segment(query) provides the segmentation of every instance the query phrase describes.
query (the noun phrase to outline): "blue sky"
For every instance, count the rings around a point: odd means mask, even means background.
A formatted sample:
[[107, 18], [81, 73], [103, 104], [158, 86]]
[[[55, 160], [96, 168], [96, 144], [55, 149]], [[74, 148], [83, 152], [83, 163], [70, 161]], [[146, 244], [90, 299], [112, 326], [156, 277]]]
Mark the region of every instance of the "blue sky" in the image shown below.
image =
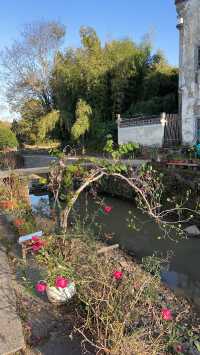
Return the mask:
[[[176, 29], [176, 14], [174, 0], [0, 0], [0, 51], [5, 46], [9, 45], [18, 35], [23, 24], [42, 19], [58, 20], [64, 24], [67, 30], [65, 46], [77, 46], [80, 44], [79, 39], [79, 29], [81, 25], [90, 26], [94, 27], [103, 42], [111, 39], [129, 37], [136, 41], [140, 41], [143, 35], [149, 31], [153, 33], [155, 49], [158, 48], [162, 49], [168, 58], [169, 63], [178, 65], [178, 32]], [[0, 117], [2, 117], [1, 101], [0, 103]]]

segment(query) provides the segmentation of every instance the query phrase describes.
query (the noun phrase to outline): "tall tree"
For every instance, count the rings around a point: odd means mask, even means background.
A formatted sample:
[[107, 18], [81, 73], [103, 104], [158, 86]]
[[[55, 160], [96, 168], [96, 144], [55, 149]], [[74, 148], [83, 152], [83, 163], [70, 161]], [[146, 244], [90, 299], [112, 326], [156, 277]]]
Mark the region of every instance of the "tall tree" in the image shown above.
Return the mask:
[[62, 42], [62, 40], [65, 34], [65, 30], [63, 26], [57, 22], [53, 21], [46, 21], [41, 22], [36, 22], [24, 26], [20, 40], [16, 40], [11, 47], [6, 47], [1, 54], [1, 59], [4, 69], [7, 86], [7, 98], [12, 110], [19, 112], [24, 103], [30, 100], [38, 100], [47, 114], [53, 107], [53, 102], [52, 91], [50, 83], [52, 71], [54, 64], [54, 58]]

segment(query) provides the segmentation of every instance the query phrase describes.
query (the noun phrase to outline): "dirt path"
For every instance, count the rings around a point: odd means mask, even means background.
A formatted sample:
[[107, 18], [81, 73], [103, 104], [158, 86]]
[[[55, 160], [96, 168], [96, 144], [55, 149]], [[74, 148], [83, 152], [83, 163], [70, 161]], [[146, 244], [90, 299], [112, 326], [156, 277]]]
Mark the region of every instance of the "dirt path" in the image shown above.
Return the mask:
[[[82, 355], [82, 351], [81, 340], [78, 336], [73, 334], [74, 318], [74, 312], [73, 305], [69, 305], [60, 307], [56, 307], [49, 303], [45, 295], [36, 294], [34, 287], [37, 281], [41, 280], [44, 276], [44, 270], [39, 269], [33, 257], [28, 258], [27, 264], [24, 264], [21, 258], [21, 251], [16, 242], [16, 238], [11, 228], [5, 220], [1, 220], [1, 244], [4, 243], [8, 251], [10, 266], [14, 275], [12, 284], [13, 290], [16, 296], [17, 304], [17, 312], [21, 320], [26, 344], [26, 349], [21, 353], [27, 355]], [[93, 355], [90, 351], [88, 354]], [[0, 312], [0, 319], [1, 317], [1, 310]], [[19, 351], [15, 354], [18, 355]]]

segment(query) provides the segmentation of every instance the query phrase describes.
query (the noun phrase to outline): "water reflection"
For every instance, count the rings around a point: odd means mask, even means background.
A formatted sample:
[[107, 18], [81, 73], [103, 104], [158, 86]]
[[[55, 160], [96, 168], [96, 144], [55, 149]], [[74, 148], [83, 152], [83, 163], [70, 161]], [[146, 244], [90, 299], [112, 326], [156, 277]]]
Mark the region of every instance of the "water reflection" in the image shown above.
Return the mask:
[[191, 279], [188, 275], [179, 273], [174, 271], [162, 271], [161, 276], [162, 280], [167, 286], [176, 291], [176, 293], [183, 296], [187, 296], [188, 298], [192, 299], [196, 306], [200, 307], [200, 281]]
[[50, 215], [50, 204], [49, 195], [47, 194], [43, 195], [38, 195], [30, 194], [30, 199], [33, 212], [41, 216], [42, 217], [49, 217]]

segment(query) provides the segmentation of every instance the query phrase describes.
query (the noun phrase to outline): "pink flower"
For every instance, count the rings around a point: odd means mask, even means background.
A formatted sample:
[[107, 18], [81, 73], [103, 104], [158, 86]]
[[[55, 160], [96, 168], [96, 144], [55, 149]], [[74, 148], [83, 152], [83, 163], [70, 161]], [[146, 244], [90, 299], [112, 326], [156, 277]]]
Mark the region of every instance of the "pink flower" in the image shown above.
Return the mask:
[[166, 308], [164, 308], [163, 310], [162, 308], [161, 314], [163, 319], [167, 321], [169, 321], [173, 319], [172, 313], [170, 309]]
[[56, 278], [55, 286], [58, 288], [63, 288], [67, 287], [67, 286], [69, 282], [65, 277], [59, 276]]
[[44, 246], [44, 242], [37, 237], [35, 236], [32, 237], [32, 241], [34, 241], [34, 243], [32, 245], [32, 250], [34, 251], [38, 251]]
[[32, 241], [37, 242], [40, 240], [37, 236], [32, 236], [31, 240], [32, 238]]
[[121, 271], [116, 271], [113, 273], [113, 277], [116, 279], [114, 280], [120, 280], [122, 278], [123, 274]]
[[47, 286], [46, 283], [41, 281], [42, 282], [38, 282], [35, 287], [37, 292], [38, 292], [42, 293], [46, 291]]
[[105, 206], [104, 208], [104, 212], [108, 214], [112, 211], [112, 206]]
[[182, 345], [178, 345], [175, 347], [175, 351], [178, 353], [183, 353], [183, 346]]

